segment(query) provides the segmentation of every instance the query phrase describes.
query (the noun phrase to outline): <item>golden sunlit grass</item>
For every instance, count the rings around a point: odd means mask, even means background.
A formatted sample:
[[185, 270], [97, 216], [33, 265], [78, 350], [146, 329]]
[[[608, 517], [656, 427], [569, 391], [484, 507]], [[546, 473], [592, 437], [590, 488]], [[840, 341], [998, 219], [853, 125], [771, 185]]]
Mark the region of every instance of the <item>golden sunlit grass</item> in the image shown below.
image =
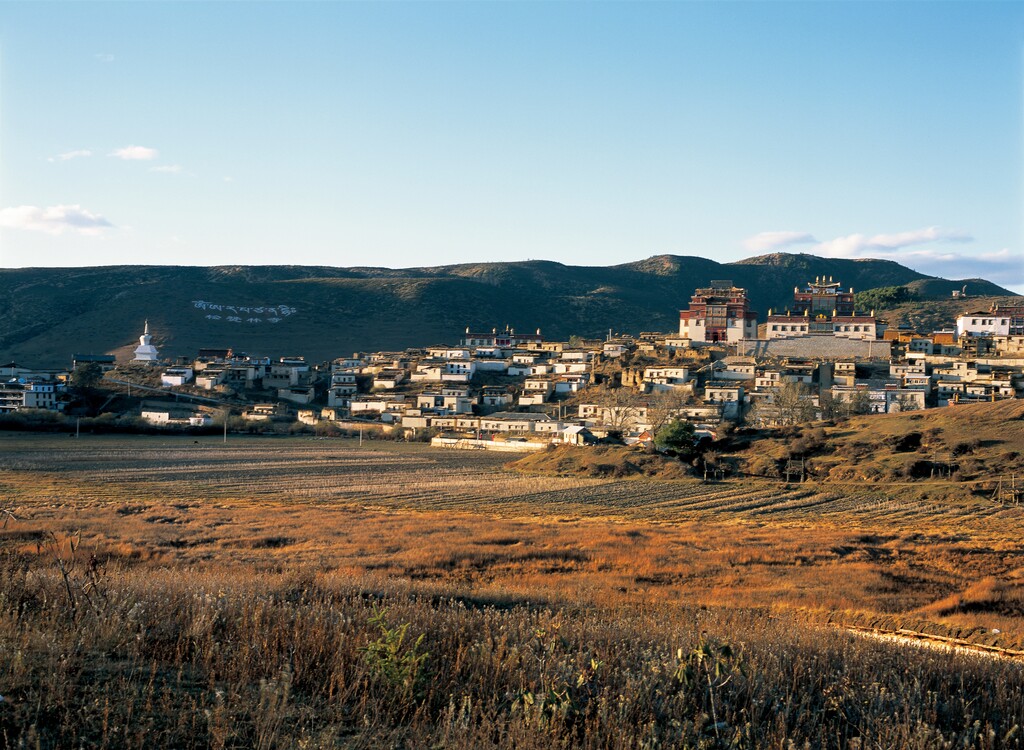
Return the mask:
[[[20, 522], [3, 533], [23, 552], [32, 552], [39, 533], [79, 534], [84, 548], [102, 557], [160, 565], [233, 567], [272, 572], [302, 566], [411, 581], [454, 582], [475, 593], [567, 597], [586, 589], [618, 601], [658, 600], [710, 605], [873, 611], [888, 614], [910, 612], [962, 592], [982, 578], [1010, 582], [1024, 566], [1024, 555], [1015, 540], [1024, 532], [1024, 511], [975, 499], [934, 502], [901, 498], [897, 491], [868, 486], [857, 489], [748, 480], [705, 485], [693, 480], [665, 481], [526, 476], [502, 469], [503, 457], [386, 443], [360, 447], [352, 442], [264, 438], [234, 440], [225, 445], [214, 438], [92, 437], [79, 439], [5, 435], [0, 490]], [[980, 625], [997, 613], [1004, 626], [1007, 613], [973, 609]], [[1003, 639], [1020, 642], [1020, 628], [1003, 627]], [[926, 611], [942, 617], [942, 607]]]
[[[926, 697], [912, 709], [863, 694], [865, 684], [906, 691], [885, 647], [826, 635], [815, 623], [913, 625], [1011, 647], [1021, 647], [1022, 510], [972, 499], [929, 501], [878, 486], [836, 487], [747, 480], [720, 483], [527, 476], [503, 469], [504, 457], [399, 444], [267, 438], [238, 439], [133, 437], [65, 437], [0, 436], [0, 508], [10, 514], [0, 534], [0, 557], [6, 567], [0, 602], [0, 688], [0, 737], [58, 748], [83, 732], [94, 746], [124, 747], [147, 743], [135, 723], [141, 715], [170, 745], [206, 747], [373, 746], [635, 747], [652, 744], [765, 747], [803, 736], [814, 746], [846, 747], [856, 737], [887, 738], [882, 747], [921, 747], [967, 735], [975, 719], [997, 711], [1001, 736], [1020, 720], [1022, 675], [984, 666], [963, 666], [987, 704], [934, 707]], [[717, 698], [693, 690], [675, 670], [703, 645], [702, 629], [715, 642], [746, 640], [745, 665]], [[419, 652], [407, 650], [418, 635], [432, 656], [430, 687], [406, 680]], [[917, 653], [906, 664], [941, 690], [953, 676], [931, 658]], [[410, 637], [382, 664], [365, 660], [369, 642], [383, 655], [402, 624]], [[534, 670], [525, 655], [550, 647], [541, 631], [568, 639]], [[121, 693], [115, 707], [96, 690], [103, 679]], [[389, 624], [374, 623], [374, 602], [390, 606]], [[810, 664], [837, 659], [825, 683]], [[825, 712], [808, 725], [803, 710]], [[883, 727], [882, 710], [900, 718]], [[588, 668], [591, 657], [611, 667]]]

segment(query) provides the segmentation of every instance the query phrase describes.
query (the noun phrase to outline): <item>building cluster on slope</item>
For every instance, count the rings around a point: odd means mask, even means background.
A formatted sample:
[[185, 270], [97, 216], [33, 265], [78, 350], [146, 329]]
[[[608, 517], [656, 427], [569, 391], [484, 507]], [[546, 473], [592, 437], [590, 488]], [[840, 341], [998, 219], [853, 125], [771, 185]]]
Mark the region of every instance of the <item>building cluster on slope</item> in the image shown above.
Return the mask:
[[[262, 357], [221, 349], [201, 349], [194, 358], [162, 362], [146, 325], [133, 361], [160, 376], [147, 391], [163, 391], [203, 402], [232, 404], [251, 422], [284, 421], [435, 435], [440, 444], [523, 449], [553, 442], [584, 443], [614, 433], [628, 441], [648, 439], [667, 420], [678, 417], [695, 423], [711, 436], [723, 421], [773, 426], [858, 413], [883, 413], [1024, 396], [1024, 305], [966, 312], [956, 319], [956, 328], [924, 334], [904, 328], [890, 328], [872, 313], [855, 310], [853, 290], [822, 276], [794, 290], [792, 307], [783, 312], [771, 310], [760, 325], [744, 289], [722, 280], [696, 290], [687, 310], [681, 310], [679, 332], [608, 336], [603, 340], [546, 341], [539, 331], [518, 334], [513, 328], [478, 333], [467, 328], [457, 346], [442, 345], [395, 352], [361, 352], [314, 366], [301, 357]], [[27, 409], [63, 410], [71, 371], [33, 371], [12, 363], [0, 368], [0, 412]], [[169, 408], [151, 404], [141, 409], [144, 419], [159, 424], [209, 424], [211, 406]], [[116, 363], [111, 355], [74, 355], [73, 368], [113, 369]]]

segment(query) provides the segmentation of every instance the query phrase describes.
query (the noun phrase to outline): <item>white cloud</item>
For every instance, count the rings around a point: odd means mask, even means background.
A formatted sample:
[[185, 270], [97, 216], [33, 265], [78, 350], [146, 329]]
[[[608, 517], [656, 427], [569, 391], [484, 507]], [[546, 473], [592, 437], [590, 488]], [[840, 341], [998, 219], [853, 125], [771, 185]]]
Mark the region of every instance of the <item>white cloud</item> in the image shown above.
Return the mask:
[[115, 61], [115, 56], [110, 53], [98, 53], [94, 55], [95, 59], [101, 62], [108, 63]]
[[116, 150], [108, 155], [125, 160], [152, 160], [157, 158], [159, 152], [155, 149], [141, 146], [130, 145]]
[[911, 246], [939, 242], [965, 243], [974, 240], [970, 234], [961, 230], [932, 227], [890, 234], [880, 234], [869, 236], [859, 233], [853, 234], [819, 243], [814, 249], [815, 253], [829, 257], [853, 258], [867, 255], [876, 256]]
[[80, 158], [88, 157], [93, 154], [90, 150], [81, 149], [65, 152], [48, 158], [48, 162], [62, 162]]
[[806, 251], [819, 256], [839, 258], [874, 258], [894, 261], [923, 273], [948, 279], [981, 278], [1015, 290], [1024, 290], [1024, 253], [1012, 251], [1008, 248], [993, 252], [956, 251], [927, 245], [961, 245], [973, 242], [974, 238], [969, 232], [933, 226], [919, 229], [886, 234], [869, 235], [862, 233], [855, 233], [820, 242], [809, 233], [781, 231], [763, 232], [744, 240], [744, 246], [753, 253], [805, 244], [814, 245]]
[[58, 236], [68, 231], [76, 232], [83, 235], [98, 235], [104, 230], [114, 227], [108, 220], [77, 205], [60, 205], [49, 207], [22, 206], [0, 209], [0, 227], [42, 232]]
[[952, 279], [981, 278], [1002, 286], [1018, 290], [1024, 288], [1024, 253], [1014, 252], [1007, 247], [995, 252], [970, 253], [942, 252], [926, 249], [887, 254], [886, 259], [893, 260], [926, 274]]
[[790, 231], [765, 231], [744, 240], [744, 247], [751, 252], [761, 252], [802, 244], [810, 244], [818, 241], [809, 233]]
[[182, 167], [179, 165], [161, 165], [150, 168], [150, 171], [155, 172], [173, 174], [178, 174], [182, 172]]

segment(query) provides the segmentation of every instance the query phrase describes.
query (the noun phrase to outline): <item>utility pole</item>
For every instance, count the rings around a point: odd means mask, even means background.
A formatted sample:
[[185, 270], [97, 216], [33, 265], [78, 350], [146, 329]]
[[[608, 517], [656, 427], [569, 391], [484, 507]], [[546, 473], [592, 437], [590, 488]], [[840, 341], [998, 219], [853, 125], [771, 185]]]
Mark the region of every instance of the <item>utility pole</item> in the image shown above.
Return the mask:
[[224, 415], [224, 428], [223, 441], [226, 445], [227, 441], [228, 426], [229, 418], [229, 412]]
[[76, 439], [79, 438], [80, 434], [80, 417], [76, 418], [76, 431], [75, 435]]

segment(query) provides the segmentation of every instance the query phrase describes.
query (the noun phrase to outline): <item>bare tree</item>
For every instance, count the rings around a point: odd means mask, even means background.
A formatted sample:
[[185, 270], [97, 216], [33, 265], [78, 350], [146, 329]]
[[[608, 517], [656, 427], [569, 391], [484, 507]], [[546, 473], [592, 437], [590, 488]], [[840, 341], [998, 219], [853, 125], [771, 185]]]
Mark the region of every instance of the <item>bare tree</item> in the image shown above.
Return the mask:
[[897, 410], [900, 412], [905, 412], [918, 410], [919, 406], [918, 401], [912, 396], [908, 394], [901, 394], [897, 400]]
[[647, 423], [648, 413], [646, 402], [636, 392], [629, 388], [619, 387], [600, 389], [597, 393], [596, 404], [601, 407], [599, 417], [604, 427], [613, 432], [622, 432]]
[[817, 411], [811, 390], [807, 385], [799, 382], [784, 382], [777, 387], [771, 400], [759, 400], [750, 411], [749, 419], [752, 423], [763, 426], [785, 426], [809, 422], [815, 419]]
[[652, 430], [656, 432], [672, 421], [684, 416], [686, 405], [692, 401], [692, 396], [689, 389], [678, 388], [653, 392], [645, 397], [647, 405], [647, 420]]

